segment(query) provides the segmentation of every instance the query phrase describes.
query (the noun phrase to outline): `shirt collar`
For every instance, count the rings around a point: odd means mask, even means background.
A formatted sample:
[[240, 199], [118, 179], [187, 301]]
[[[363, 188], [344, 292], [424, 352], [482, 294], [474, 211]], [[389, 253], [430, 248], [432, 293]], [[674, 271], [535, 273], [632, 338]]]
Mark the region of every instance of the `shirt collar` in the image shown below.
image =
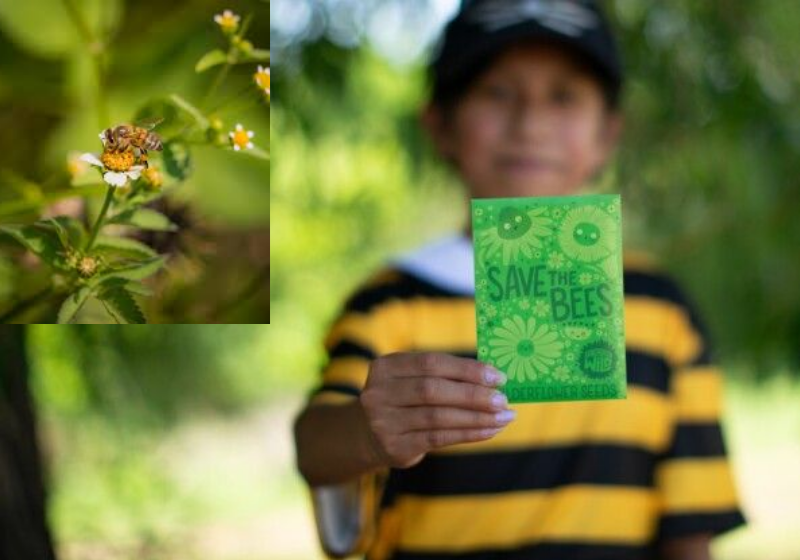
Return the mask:
[[401, 270], [446, 290], [463, 295], [474, 295], [475, 288], [474, 281], [474, 261], [472, 240], [463, 234], [453, 234], [433, 241], [417, 249], [400, 255], [392, 260], [393, 265]]

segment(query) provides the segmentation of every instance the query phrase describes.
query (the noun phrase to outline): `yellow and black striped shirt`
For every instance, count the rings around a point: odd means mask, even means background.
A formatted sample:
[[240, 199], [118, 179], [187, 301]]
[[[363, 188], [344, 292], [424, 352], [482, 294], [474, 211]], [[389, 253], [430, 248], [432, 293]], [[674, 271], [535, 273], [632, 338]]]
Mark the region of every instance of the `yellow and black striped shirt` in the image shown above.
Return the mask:
[[[719, 422], [721, 411], [721, 374], [712, 362], [703, 328], [692, 308], [674, 282], [648, 267], [635, 266], [627, 258], [624, 277], [628, 395], [626, 400], [513, 405], [518, 418], [492, 440], [432, 452], [414, 468], [390, 470], [381, 498], [378, 528], [368, 550], [369, 560], [528, 559], [615, 559], [652, 558], [660, 539], [700, 533], [719, 534], [743, 523]], [[328, 333], [325, 343], [329, 359], [311, 403], [340, 402], [358, 395], [365, 382], [370, 361], [380, 355], [401, 351], [442, 351], [473, 358], [476, 354], [474, 295], [393, 265], [380, 272], [351, 296]]]

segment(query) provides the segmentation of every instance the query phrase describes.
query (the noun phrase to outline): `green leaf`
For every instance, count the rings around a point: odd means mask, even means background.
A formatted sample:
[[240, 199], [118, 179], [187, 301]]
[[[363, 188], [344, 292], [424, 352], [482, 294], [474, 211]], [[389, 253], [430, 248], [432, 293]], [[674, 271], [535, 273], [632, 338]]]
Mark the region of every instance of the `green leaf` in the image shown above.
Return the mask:
[[164, 197], [167, 193], [167, 187], [163, 187], [156, 191], [150, 192], [143, 189], [136, 193], [127, 200], [128, 204], [138, 207], [151, 203]]
[[137, 295], [146, 296], [153, 296], [153, 290], [144, 285], [140, 283], [134, 282], [130, 282], [125, 284], [125, 288], [130, 292]]
[[162, 156], [165, 170], [168, 175], [180, 181], [185, 180], [191, 172], [192, 165], [191, 156], [188, 146], [181, 142], [170, 142], [165, 144]]
[[52, 226], [62, 244], [65, 249], [70, 248], [82, 247], [87, 233], [83, 224], [77, 219], [66, 216], [57, 216], [59, 217], [50, 218], [42, 222]]
[[146, 324], [146, 320], [142, 312], [132, 294], [124, 288], [116, 286], [115, 287], [103, 290], [97, 298], [103, 303], [105, 308], [118, 324]]
[[58, 324], [68, 324], [73, 320], [93, 291], [90, 287], [85, 286], [77, 291], [69, 295], [62, 304], [58, 313]]
[[270, 63], [270, 51], [262, 49], [254, 49], [249, 53], [247, 54], [243, 60], [243, 62], [265, 62]]
[[179, 227], [173, 223], [164, 215], [154, 210], [146, 208], [126, 210], [107, 221], [107, 223], [131, 226], [146, 230], [157, 231], [176, 231]]
[[148, 246], [136, 240], [124, 237], [102, 236], [98, 236], [93, 251], [103, 256], [114, 257], [125, 259], [150, 259], [158, 256], [156, 252]]
[[11, 236], [20, 243], [50, 266], [62, 268], [64, 266], [61, 240], [52, 225], [34, 224], [32, 225], [26, 225], [0, 226], [1, 231]]
[[215, 49], [202, 56], [195, 66], [195, 70], [197, 73], [201, 73], [214, 66], [225, 63], [227, 61], [227, 57], [226, 53], [219, 49]]
[[159, 271], [165, 264], [165, 257], [155, 257], [155, 258], [130, 264], [106, 271], [93, 277], [89, 282], [92, 286], [103, 285], [107, 285], [110, 280], [124, 279], [127, 280], [142, 280], [151, 276]]
[[101, 283], [101, 289], [106, 290], [117, 288], [122, 288], [133, 294], [144, 296], [153, 296], [153, 290], [138, 281], [130, 281], [124, 278], [109, 278]]

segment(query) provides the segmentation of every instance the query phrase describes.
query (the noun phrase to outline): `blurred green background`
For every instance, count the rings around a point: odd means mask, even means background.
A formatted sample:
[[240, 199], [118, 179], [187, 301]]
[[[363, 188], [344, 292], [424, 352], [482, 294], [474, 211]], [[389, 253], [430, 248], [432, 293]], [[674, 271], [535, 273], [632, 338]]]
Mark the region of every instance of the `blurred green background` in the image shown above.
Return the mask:
[[[617, 159], [597, 182], [597, 190], [623, 193], [626, 247], [651, 252], [682, 284], [700, 308], [727, 375], [724, 425], [749, 526], [714, 541], [716, 559], [800, 558], [800, 543], [793, 528], [800, 526], [800, 256], [800, 69], [795, 61], [800, 48], [800, 14], [792, 0], [708, 1], [604, 0], [604, 5], [618, 31], [629, 77], [623, 101], [627, 130]], [[453, 176], [432, 158], [432, 149], [416, 123], [427, 94], [424, 63], [442, 22], [457, 8], [458, 0], [285, 1], [272, 5], [271, 39], [277, 86], [273, 108], [278, 154], [272, 172], [277, 177], [271, 207], [280, 239], [274, 248], [273, 309], [286, 345], [300, 356], [316, 355], [320, 337], [346, 295], [389, 256], [461, 227], [467, 214], [466, 198]], [[294, 371], [307, 371], [304, 359]], [[291, 507], [305, 507], [300, 496]], [[298, 558], [289, 550], [278, 557]]]
[[[197, 74], [194, 65], [208, 50], [227, 49], [227, 43], [212, 17], [227, 8], [253, 19], [246, 37], [258, 48], [269, 49], [269, 2], [265, 0], [180, 0], [172, 2], [149, 0], [27, 0], [23, 2], [0, 1], [0, 224], [33, 222], [52, 202], [87, 193], [68, 186], [67, 155], [101, 150], [97, 134], [107, 126], [130, 121], [147, 102], [176, 93], [197, 106], [202, 105], [220, 67]], [[192, 149], [192, 174], [161, 209], [182, 227], [179, 233], [148, 239], [161, 253], [173, 254], [172, 271], [162, 282], [157, 299], [145, 302], [152, 323], [269, 323], [269, 242], [270, 186], [269, 162], [199, 144]], [[253, 82], [256, 63], [235, 65], [208, 104], [209, 115], [221, 119], [225, 135], [239, 123], [255, 133], [254, 141], [262, 150], [269, 151], [270, 113], [266, 98]], [[15, 244], [0, 244], [0, 312], [45, 281], [35, 268], [20, 266]], [[96, 40], [89, 45], [68, 8], [71, 3]], [[105, 73], [100, 96], [93, 53], [100, 51]], [[92, 201], [99, 207], [103, 190], [95, 192]], [[35, 315], [19, 322], [38, 322]]]
[[[69, 560], [137, 558], [319, 560], [307, 493], [295, 471], [289, 426], [322, 361], [321, 336], [347, 293], [388, 256], [461, 226], [467, 208], [458, 184], [433, 158], [415, 120], [426, 93], [422, 61], [439, 27], [455, 7], [455, 0], [280, 0], [271, 7], [270, 36], [277, 82], [273, 105], [278, 154], [271, 170], [278, 178], [266, 208], [276, 230], [271, 300], [277, 326], [154, 326], [125, 328], [32, 326], [29, 331], [35, 391], [40, 407], [53, 491], [51, 516], [63, 556]], [[800, 555], [796, 529], [800, 524], [800, 309], [799, 211], [800, 69], [794, 62], [800, 43], [800, 13], [792, 0], [710, 2], [619, 0], [606, 2], [621, 35], [630, 80], [626, 96], [627, 134], [617, 163], [609, 169], [597, 187], [624, 193], [628, 244], [655, 252], [686, 287], [705, 314], [727, 373], [725, 429], [749, 525], [714, 542], [714, 554], [719, 560], [796, 560]], [[216, 3], [139, 3], [126, 40], [158, 51], [151, 58], [125, 60], [119, 71], [177, 65], [174, 87], [192, 87], [192, 58], [206, 47], [208, 14], [218, 11]], [[80, 141], [68, 139], [49, 152], [50, 135], [15, 134], [30, 117], [18, 117], [16, 128], [0, 127], [19, 167], [35, 177], [41, 161], [60, 166], [60, 151]], [[262, 208], [257, 192], [243, 202], [224, 200], [229, 189], [241, 188], [225, 174], [196, 187], [198, 192], [224, 191], [210, 207], [249, 221]], [[47, 65], [29, 65], [31, 101], [61, 90], [61, 75]], [[81, 143], [93, 140], [94, 126], [88, 108], [82, 124], [72, 124]], [[161, 34], [144, 36], [139, 31], [166, 18]], [[201, 45], [182, 65], [175, 61], [196, 41]], [[69, 112], [80, 111], [82, 96], [70, 96]], [[2, 98], [15, 91], [3, 77]], [[64, 115], [43, 119], [43, 131]], [[170, 72], [152, 72], [164, 84]], [[228, 204], [248, 207], [238, 215]], [[11, 55], [2, 66], [15, 66]]]

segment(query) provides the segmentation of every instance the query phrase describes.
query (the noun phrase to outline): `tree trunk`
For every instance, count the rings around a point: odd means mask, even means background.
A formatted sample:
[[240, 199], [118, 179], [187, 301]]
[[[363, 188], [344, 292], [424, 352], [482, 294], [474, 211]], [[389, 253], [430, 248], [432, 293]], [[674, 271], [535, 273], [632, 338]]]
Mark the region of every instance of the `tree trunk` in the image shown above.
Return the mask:
[[25, 341], [25, 326], [0, 325], [0, 559], [27, 560], [55, 560], [55, 555], [52, 540], [46, 520], [45, 492], [42, 468], [36, 432], [35, 413], [28, 385], [29, 372]]

